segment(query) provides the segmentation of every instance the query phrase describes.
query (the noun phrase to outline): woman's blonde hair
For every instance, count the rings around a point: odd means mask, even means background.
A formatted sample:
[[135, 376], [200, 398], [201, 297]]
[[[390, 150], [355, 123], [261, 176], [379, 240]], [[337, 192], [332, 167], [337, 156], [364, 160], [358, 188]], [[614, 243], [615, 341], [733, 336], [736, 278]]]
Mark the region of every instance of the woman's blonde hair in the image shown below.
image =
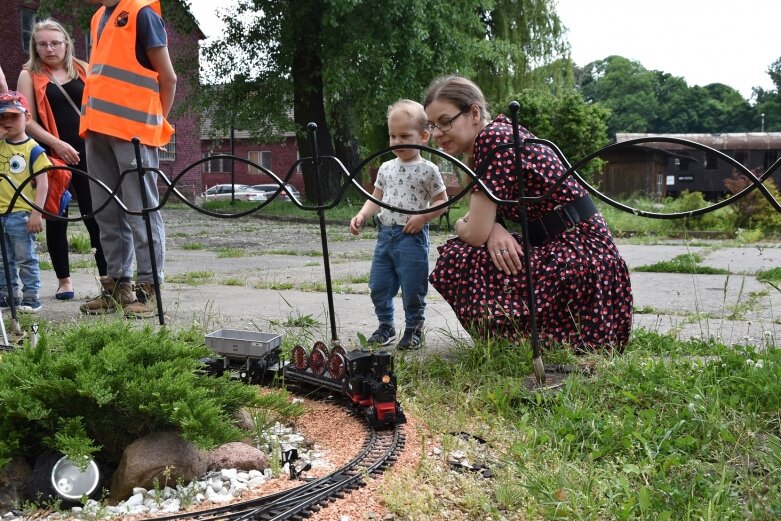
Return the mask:
[[390, 117], [391, 113], [397, 110], [401, 111], [408, 115], [412, 120], [416, 122], [420, 130], [423, 131], [428, 130], [428, 123], [425, 111], [422, 105], [416, 101], [408, 99], [400, 99], [388, 107], [387, 113], [387, 117]]
[[50, 30], [59, 32], [63, 35], [62, 39], [66, 48], [64, 59], [65, 68], [70, 79], [75, 78], [78, 74], [74, 64], [74, 47], [72, 39], [69, 34], [60, 23], [52, 19], [46, 19], [36, 23], [31, 32], [29, 46], [29, 51], [30, 55], [29, 60], [25, 63], [24, 68], [34, 74], [39, 74], [45, 71], [44, 65], [38, 53], [36, 45], [36, 37], [39, 31]]

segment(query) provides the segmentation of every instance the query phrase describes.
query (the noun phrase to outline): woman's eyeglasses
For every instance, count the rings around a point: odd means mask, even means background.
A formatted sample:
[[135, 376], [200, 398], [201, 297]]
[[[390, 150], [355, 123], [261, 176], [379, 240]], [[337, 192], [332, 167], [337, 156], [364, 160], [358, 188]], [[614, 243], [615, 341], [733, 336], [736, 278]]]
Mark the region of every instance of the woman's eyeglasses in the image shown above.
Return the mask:
[[56, 49], [60, 47], [64, 44], [64, 41], [53, 41], [51, 42], [38, 42], [35, 44], [37, 49], [45, 50], [50, 48], [52, 49]]
[[434, 129], [437, 129], [444, 133], [448, 131], [452, 128], [453, 122], [460, 116], [468, 112], [469, 112], [470, 109], [463, 110], [454, 116], [440, 123], [436, 123], [430, 122], [429, 125], [430, 130], [433, 132]]

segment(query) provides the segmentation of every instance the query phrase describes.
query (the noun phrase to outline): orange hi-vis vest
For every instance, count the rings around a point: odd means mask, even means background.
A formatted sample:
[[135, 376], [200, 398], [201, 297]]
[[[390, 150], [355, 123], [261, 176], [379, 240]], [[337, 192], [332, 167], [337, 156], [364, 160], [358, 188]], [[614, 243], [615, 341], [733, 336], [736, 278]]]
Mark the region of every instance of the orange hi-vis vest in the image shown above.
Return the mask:
[[101, 7], [91, 18], [91, 37], [93, 44], [83, 96], [79, 133], [84, 138], [89, 130], [129, 141], [137, 136], [144, 145], [161, 146], [169, 142], [174, 129], [164, 117], [159, 90], [158, 73], [142, 66], [136, 58], [137, 15], [142, 8], [148, 6], [161, 15], [159, 0], [120, 0], [107, 21], [99, 39], [98, 28], [106, 7]]

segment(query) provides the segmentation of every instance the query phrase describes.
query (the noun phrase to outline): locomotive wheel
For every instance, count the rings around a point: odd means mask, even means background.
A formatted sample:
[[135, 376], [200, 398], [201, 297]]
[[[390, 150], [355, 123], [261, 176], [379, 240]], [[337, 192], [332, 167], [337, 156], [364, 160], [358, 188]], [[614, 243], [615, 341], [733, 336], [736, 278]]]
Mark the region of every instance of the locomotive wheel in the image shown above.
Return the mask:
[[339, 354], [344, 355], [346, 354], [346, 350], [342, 346], [337, 344], [338, 345], [334, 345], [331, 351], [331, 357], [335, 354]]
[[320, 341], [316, 341], [313, 345], [312, 352], [319, 348], [320, 349], [325, 353], [327, 359], [329, 352], [329, 350], [327, 346], [324, 342]]
[[[337, 380], [341, 380], [344, 378], [346, 371], [346, 360], [343, 354], [338, 352], [333, 352], [328, 359], [328, 369], [331, 377]], [[334, 350], [339, 349], [343, 349], [338, 345]]]
[[327, 366], [326, 362], [327, 360], [327, 356], [326, 351], [319, 347], [316, 347], [312, 352], [310, 356], [310, 367], [313, 373], [319, 376], [321, 376], [325, 374]]
[[305, 370], [309, 365], [309, 357], [304, 347], [297, 345], [293, 349], [291, 353], [291, 358], [294, 366], [299, 370]]

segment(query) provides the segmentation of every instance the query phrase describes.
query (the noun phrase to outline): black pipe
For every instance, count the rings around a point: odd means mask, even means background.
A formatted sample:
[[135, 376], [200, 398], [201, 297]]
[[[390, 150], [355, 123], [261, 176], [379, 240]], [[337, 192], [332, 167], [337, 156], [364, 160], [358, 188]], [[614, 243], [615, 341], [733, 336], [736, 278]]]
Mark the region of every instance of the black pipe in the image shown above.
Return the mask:
[[531, 269], [531, 246], [529, 240], [529, 234], [527, 212], [527, 203], [523, 201], [525, 194], [523, 170], [521, 152], [524, 145], [520, 140], [518, 114], [520, 107], [518, 102], [513, 101], [509, 105], [509, 110], [512, 118], [514, 159], [517, 175], [519, 191], [519, 207], [523, 242], [525, 277], [528, 290], [527, 304], [529, 311], [529, 321], [531, 332], [531, 339], [534, 369], [538, 384], [545, 383], [544, 365], [542, 365], [541, 352], [539, 344], [539, 337], [536, 320], [536, 301], [534, 291], [534, 282]]
[[136, 157], [137, 169], [142, 201], [142, 217], [144, 221], [147, 235], [147, 239], [150, 255], [150, 259], [159, 324], [164, 327], [165, 323], [162, 304], [160, 285], [154, 247], [152, 230], [148, 207], [148, 201], [146, 191], [145, 173], [141, 158], [140, 147], [140, 139], [135, 136], [132, 140], [134, 147]]
[[311, 121], [307, 126], [310, 137], [315, 174], [314, 179], [315, 195], [315, 199], [320, 228], [321, 242], [324, 265], [329, 316], [331, 327], [331, 336], [332, 342], [338, 342], [334, 308], [332, 283], [329, 258], [325, 220], [321, 189], [321, 173], [318, 147], [316, 138], [317, 124]]

